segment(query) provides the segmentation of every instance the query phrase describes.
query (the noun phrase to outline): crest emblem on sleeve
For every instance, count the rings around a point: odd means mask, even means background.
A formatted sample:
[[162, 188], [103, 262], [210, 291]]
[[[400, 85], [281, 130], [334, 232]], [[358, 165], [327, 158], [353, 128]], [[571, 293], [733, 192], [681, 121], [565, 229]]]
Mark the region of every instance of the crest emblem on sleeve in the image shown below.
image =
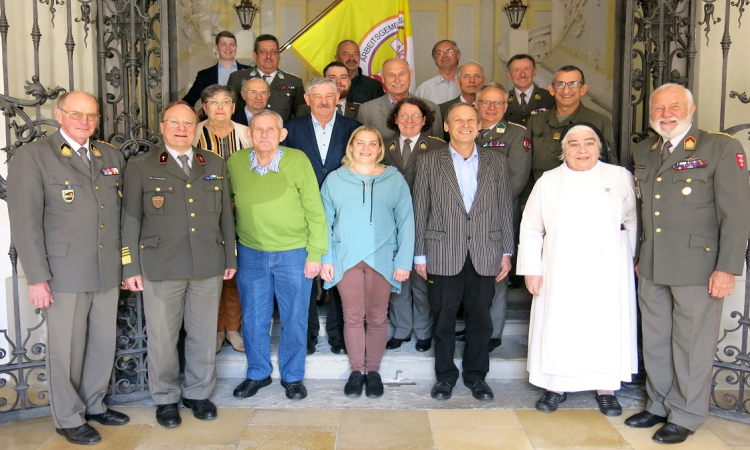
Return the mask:
[[524, 137], [523, 141], [523, 145], [526, 152], [529, 152], [531, 149], [531, 139], [526, 137]]
[[745, 157], [744, 153], [736, 153], [736, 160], [739, 167], [744, 170], [746, 165], [745, 161]]

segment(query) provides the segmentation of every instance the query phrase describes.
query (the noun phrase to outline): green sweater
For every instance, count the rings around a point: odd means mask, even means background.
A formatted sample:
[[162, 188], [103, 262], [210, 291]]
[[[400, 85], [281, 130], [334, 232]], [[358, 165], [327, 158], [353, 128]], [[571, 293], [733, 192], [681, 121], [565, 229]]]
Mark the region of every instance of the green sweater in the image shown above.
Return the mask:
[[283, 155], [279, 162], [279, 173], [270, 171], [262, 176], [251, 168], [250, 154], [253, 149], [246, 149], [235, 152], [228, 160], [228, 172], [236, 208], [235, 212], [237, 233], [239, 243], [255, 250], [269, 252], [285, 251], [302, 248], [307, 249], [307, 262], [321, 262], [321, 256], [328, 251], [327, 223], [315, 174], [307, 156], [299, 150], [283, 147]]

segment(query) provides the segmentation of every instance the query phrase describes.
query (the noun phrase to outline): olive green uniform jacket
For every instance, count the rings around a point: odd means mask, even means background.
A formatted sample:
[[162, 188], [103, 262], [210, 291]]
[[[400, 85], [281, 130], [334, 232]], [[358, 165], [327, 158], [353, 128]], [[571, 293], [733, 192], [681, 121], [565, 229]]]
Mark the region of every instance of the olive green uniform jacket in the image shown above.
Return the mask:
[[477, 147], [492, 148], [503, 154], [506, 158], [510, 180], [513, 200], [517, 200], [523, 191], [529, 179], [531, 166], [532, 144], [529, 131], [523, 126], [502, 120], [483, 135], [477, 134]]

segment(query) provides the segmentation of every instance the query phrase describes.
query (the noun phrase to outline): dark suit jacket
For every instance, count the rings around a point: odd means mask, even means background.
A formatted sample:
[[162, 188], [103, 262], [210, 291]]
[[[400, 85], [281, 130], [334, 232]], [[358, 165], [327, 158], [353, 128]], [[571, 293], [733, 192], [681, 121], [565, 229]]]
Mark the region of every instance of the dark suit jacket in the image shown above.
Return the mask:
[[416, 232], [415, 255], [427, 255], [427, 272], [432, 275], [453, 276], [462, 270], [468, 253], [477, 272], [483, 276], [497, 276], [500, 271], [503, 254], [512, 254], [514, 250], [514, 238], [511, 190], [505, 156], [489, 148], [478, 148], [479, 162], [477, 191], [470, 211], [466, 213], [448, 144], [440, 149], [428, 152], [418, 159], [416, 182], [413, 188]]
[[[453, 99], [443, 103], [439, 105], [439, 107], [443, 121], [446, 120], [448, 111], [452, 105], [459, 102], [461, 97], [459, 96]], [[450, 142], [450, 137], [448, 132], [443, 131], [443, 138], [446, 142]]]
[[352, 102], [361, 104], [377, 98], [382, 97], [385, 93], [382, 83], [375, 79], [362, 74], [362, 69], [358, 68], [358, 73], [351, 81], [351, 86], [347, 99]]
[[[363, 124], [369, 125], [375, 127], [381, 134], [385, 142], [393, 140], [399, 134], [387, 128], [386, 123], [392, 107], [389, 95], [384, 96], [360, 105], [357, 120]], [[435, 115], [435, 120], [429, 133], [432, 136], [439, 137], [443, 135], [443, 123], [439, 107], [434, 103], [428, 100], [414, 96], [412, 96], [425, 102]]]
[[411, 145], [412, 151], [408, 161], [404, 162], [401, 154], [402, 149], [399, 143], [400, 135], [396, 135], [394, 139], [385, 142], [385, 152], [384, 163], [395, 167], [402, 173], [411, 191], [416, 177], [416, 162], [419, 157], [429, 151], [445, 147], [445, 141], [439, 138], [428, 136], [428, 133], [422, 131], [413, 141]]
[[534, 85], [534, 90], [532, 94], [531, 99], [527, 99], [527, 105], [526, 112], [522, 112], [519, 101], [515, 96], [515, 89], [511, 89], [508, 96], [508, 107], [504, 115], [504, 119], [510, 122], [526, 126], [529, 118], [533, 115], [552, 109], [555, 105], [555, 98], [546, 90]]
[[[193, 106], [200, 98], [202, 91], [207, 87], [214, 84], [218, 84], [218, 63], [214, 65], [202, 70], [197, 73], [196, 78], [192, 86], [188, 92], [183, 98], [182, 100]], [[237, 62], [238, 71], [251, 67]]]
[[[304, 88], [300, 78], [292, 74], [282, 71], [279, 68], [270, 86], [270, 93], [267, 108], [279, 114], [285, 122], [293, 117], [300, 105], [305, 103], [304, 98]], [[247, 120], [244, 112], [245, 102], [241, 95], [242, 84], [249, 79], [262, 76], [256, 67], [252, 67], [244, 70], [239, 70], [231, 74], [229, 79], [228, 84], [235, 92], [237, 96], [237, 101], [232, 120], [239, 123], [246, 124]]]
[[279, 145], [300, 150], [304, 152], [310, 160], [320, 187], [327, 176], [334, 170], [341, 166], [341, 161], [346, 153], [346, 146], [353, 131], [361, 125], [358, 121], [337, 115], [333, 127], [332, 134], [326, 157], [325, 164], [323, 163], [317, 143], [312, 121], [312, 115], [292, 119], [284, 125], [288, 132], [286, 139]]
[[89, 154], [91, 170], [87, 169], [79, 156], [66, 142], [59, 130], [47, 138], [35, 141], [19, 148], [9, 163], [7, 193], [10, 226], [16, 248], [29, 284], [48, 281], [52, 291], [69, 293], [106, 290], [118, 286], [121, 280], [121, 260], [119, 227], [121, 195], [125, 162], [123, 155], [108, 143], [90, 140]]
[[[352, 119], [356, 119], [360, 105], [357, 103], [353, 103], [347, 102], [344, 111], [344, 116]], [[305, 103], [301, 104], [296, 112], [295, 117], [299, 117], [306, 116], [311, 114], [310, 107]]]

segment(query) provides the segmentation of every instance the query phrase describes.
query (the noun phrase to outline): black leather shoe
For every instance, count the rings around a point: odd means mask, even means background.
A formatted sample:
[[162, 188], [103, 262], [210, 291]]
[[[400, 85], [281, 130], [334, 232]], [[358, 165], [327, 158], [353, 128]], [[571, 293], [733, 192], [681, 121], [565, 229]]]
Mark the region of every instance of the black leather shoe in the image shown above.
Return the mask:
[[307, 346], [306, 351], [307, 355], [310, 355], [316, 352], [317, 338], [318, 337], [312, 336], [308, 336], [307, 342]]
[[81, 445], [93, 445], [99, 443], [102, 439], [99, 433], [92, 427], [86, 423], [76, 428], [57, 428], [56, 433], [62, 436], [71, 443]]
[[332, 353], [342, 355], [347, 353], [344, 340], [340, 338], [332, 338], [328, 340], [330, 345], [331, 345], [331, 349]]
[[365, 376], [359, 371], [353, 371], [350, 376], [344, 388], [344, 392], [347, 397], [353, 398], [357, 398], [362, 395], [364, 380], [365, 382]]
[[233, 396], [243, 398], [247, 398], [252, 396], [256, 394], [260, 388], [270, 385], [272, 382], [270, 376], [263, 380], [258, 380], [246, 379], [235, 388], [233, 392]]
[[668, 422], [654, 434], [653, 439], [654, 441], [665, 444], [675, 444], [684, 442], [688, 437], [695, 432], [676, 424]]
[[178, 410], [177, 403], [170, 404], [158, 405], [156, 411], [156, 415], [157, 423], [161, 426], [165, 428], [172, 428], [176, 427], [180, 425], [182, 421]]
[[607, 416], [620, 416], [622, 413], [622, 408], [616, 396], [612, 395], [597, 395], [596, 397], [599, 407], [600, 411]]
[[491, 389], [484, 380], [477, 380], [473, 382], [464, 382], [465, 386], [471, 389], [473, 397], [478, 400], [485, 401], [489, 401], [494, 399], [494, 395]]
[[636, 428], [649, 428], [660, 423], [664, 423], [668, 420], [664, 417], [656, 415], [644, 410], [626, 419], [624, 422], [626, 426]]
[[384, 392], [384, 387], [380, 376], [378, 372], [369, 372], [365, 375], [366, 379], [365, 391], [368, 398], [378, 398], [382, 396]]
[[192, 410], [195, 417], [201, 420], [212, 420], [217, 418], [217, 408], [210, 400], [206, 399], [195, 400], [183, 398], [183, 406]]
[[543, 395], [537, 402], [535, 406], [538, 411], [551, 413], [557, 410], [560, 403], [566, 401], [567, 397], [566, 392], [561, 395], [551, 391], [546, 391]]
[[452, 394], [453, 385], [446, 381], [438, 381], [433, 387], [431, 391], [431, 398], [439, 400], [447, 400], [451, 398]]
[[393, 337], [387, 341], [386, 348], [387, 349], [395, 349], [400, 348], [403, 343], [406, 342], [410, 342], [412, 337], [408, 337], [404, 339], [401, 339]]
[[424, 352], [428, 351], [431, 347], [432, 338], [427, 338], [429, 339], [417, 339], [415, 347], [418, 352]]
[[461, 341], [461, 342], [465, 341], [465, 329], [463, 329], [455, 332], [455, 340], [457, 341]]
[[497, 338], [495, 339], [490, 339], [489, 344], [488, 351], [491, 352], [496, 348], [501, 346], [502, 342], [501, 338]]
[[294, 400], [299, 400], [303, 399], [307, 396], [307, 392], [305, 387], [302, 381], [287, 382], [282, 379], [281, 384], [285, 389], [287, 398]]
[[103, 425], [114, 426], [124, 425], [130, 422], [130, 418], [126, 414], [116, 411], [109, 409], [107, 409], [104, 413], [92, 415], [85, 415], [85, 419], [88, 421], [95, 421]]

